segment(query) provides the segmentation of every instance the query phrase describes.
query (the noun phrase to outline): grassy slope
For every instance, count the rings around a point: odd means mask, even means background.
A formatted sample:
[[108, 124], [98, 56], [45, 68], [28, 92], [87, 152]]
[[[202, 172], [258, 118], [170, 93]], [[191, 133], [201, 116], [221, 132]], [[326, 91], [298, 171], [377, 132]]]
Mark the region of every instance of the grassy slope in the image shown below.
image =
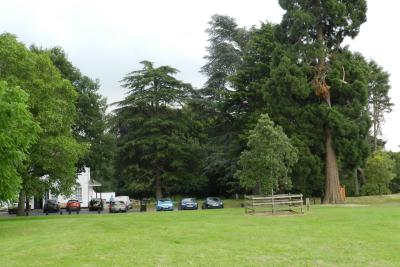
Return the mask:
[[7, 266], [397, 266], [400, 261], [400, 205], [354, 207], [314, 206], [308, 214], [292, 216], [245, 216], [242, 209], [236, 208], [221, 210], [137, 213], [105, 215], [71, 215], [40, 217], [0, 219], [0, 266]]

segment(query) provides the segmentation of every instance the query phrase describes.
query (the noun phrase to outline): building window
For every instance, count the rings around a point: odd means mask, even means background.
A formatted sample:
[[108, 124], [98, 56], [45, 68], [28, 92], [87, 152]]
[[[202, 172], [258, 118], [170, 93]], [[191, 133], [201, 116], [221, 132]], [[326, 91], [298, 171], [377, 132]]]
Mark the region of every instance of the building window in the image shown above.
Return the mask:
[[75, 195], [76, 199], [80, 201], [81, 203], [82, 199], [82, 188], [80, 187], [76, 187], [75, 191]]

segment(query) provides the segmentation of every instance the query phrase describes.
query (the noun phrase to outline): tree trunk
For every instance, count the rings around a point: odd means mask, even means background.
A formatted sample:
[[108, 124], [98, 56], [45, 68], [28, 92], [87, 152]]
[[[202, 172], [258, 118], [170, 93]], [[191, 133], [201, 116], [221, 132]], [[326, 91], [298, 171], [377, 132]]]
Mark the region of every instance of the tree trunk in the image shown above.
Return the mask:
[[160, 179], [157, 175], [155, 182], [156, 192], [156, 198], [158, 199], [162, 198], [162, 188]]
[[17, 212], [17, 216], [25, 216], [25, 208], [26, 202], [25, 204], [26, 197], [25, 193], [23, 189], [22, 188], [19, 194], [19, 198]]
[[340, 186], [339, 175], [336, 156], [332, 143], [332, 139], [331, 132], [327, 129], [325, 136], [325, 177], [326, 177], [325, 194], [323, 204], [338, 204], [344, 202], [340, 193]]
[[379, 128], [379, 119], [378, 114], [376, 108], [376, 103], [375, 96], [376, 95], [372, 94], [372, 115], [373, 133], [373, 152], [377, 150], [377, 139]]
[[355, 194], [354, 192], [355, 196], [359, 196], [360, 194], [359, 189], [360, 189], [358, 178], [358, 172], [357, 168], [355, 168], [354, 173], [354, 178]]
[[261, 190], [262, 192], [261, 187], [261, 182], [258, 180], [252, 191], [253, 195], [260, 195], [262, 194]]
[[[325, 193], [323, 203], [325, 204], [329, 203], [334, 204], [339, 203], [343, 203], [344, 201], [341, 196], [340, 191], [339, 173], [337, 163], [336, 154], [332, 142], [332, 134], [330, 129], [325, 129], [325, 176], [326, 180], [325, 189]], [[317, 71], [314, 78], [314, 83], [317, 96], [321, 97], [330, 110], [331, 107], [331, 99], [330, 88], [325, 79], [327, 70], [327, 65], [326, 60], [327, 54], [318, 55], [318, 59], [316, 69]], [[321, 49], [327, 49], [324, 38], [323, 26], [321, 21], [317, 21], [316, 27], [317, 35], [317, 43]], [[316, 10], [320, 10], [321, 6], [320, 0], [314, 0], [313, 4], [316, 8]]]
[[366, 180], [364, 172], [362, 168], [358, 167], [357, 170], [360, 174], [361, 180], [363, 185], [364, 184], [366, 183]]

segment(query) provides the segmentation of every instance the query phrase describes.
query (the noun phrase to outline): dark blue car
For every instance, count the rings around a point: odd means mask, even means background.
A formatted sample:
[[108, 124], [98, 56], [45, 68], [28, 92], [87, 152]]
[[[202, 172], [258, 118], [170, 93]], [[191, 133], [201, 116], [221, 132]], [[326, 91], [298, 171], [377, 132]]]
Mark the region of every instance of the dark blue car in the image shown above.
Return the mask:
[[222, 200], [220, 198], [216, 197], [207, 197], [202, 206], [202, 209], [220, 209], [224, 208], [224, 204]]
[[171, 199], [169, 198], [161, 198], [163, 199], [159, 199], [156, 204], [156, 211], [173, 211], [174, 209], [173, 203]]
[[194, 198], [185, 198], [180, 201], [180, 209], [183, 210], [194, 210], [198, 209], [198, 204], [196, 199]]

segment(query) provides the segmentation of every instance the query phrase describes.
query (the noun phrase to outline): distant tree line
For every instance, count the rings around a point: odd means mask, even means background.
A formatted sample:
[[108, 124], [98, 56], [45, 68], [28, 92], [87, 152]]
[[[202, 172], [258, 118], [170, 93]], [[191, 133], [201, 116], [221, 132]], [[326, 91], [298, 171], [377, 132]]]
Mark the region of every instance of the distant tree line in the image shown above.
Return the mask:
[[278, 1], [285, 12], [281, 24], [263, 23], [258, 27], [240, 28], [233, 17], [213, 15], [206, 33], [210, 36], [205, 65], [200, 70], [208, 79], [202, 88], [195, 88], [175, 77], [178, 70], [170, 66], [156, 66], [153, 62], [143, 61], [141, 69], [130, 72], [122, 78], [121, 85], [129, 91], [126, 98], [111, 107], [112, 113], [106, 114], [106, 99], [99, 94], [100, 82], [83, 75], [69, 60], [61, 47], [46, 49], [34, 46], [27, 47], [10, 34], [0, 34], [0, 201], [19, 196], [19, 211], [21, 215], [27, 197], [43, 194], [44, 190], [68, 195], [76, 182], [76, 172], [87, 166], [91, 167], [92, 178], [104, 184], [101, 190], [111, 190], [134, 197], [177, 195], [205, 196], [210, 195], [230, 196], [236, 193], [300, 192], [308, 196], [322, 197], [325, 203], [343, 203], [338, 187], [344, 185], [349, 195], [381, 194], [400, 191], [400, 153], [383, 151], [384, 141], [379, 138], [384, 115], [391, 111], [389, 75], [374, 61], [367, 61], [361, 54], [352, 52], [342, 44], [345, 37], [355, 38], [366, 19], [366, 0], [340, 1], [283, 1]]
[[[203, 88], [193, 89], [189, 86], [182, 87], [182, 82], [173, 79], [174, 70], [168, 66], [154, 67], [153, 63], [143, 62], [144, 68], [126, 75], [122, 84], [131, 91], [127, 98], [120, 102], [114, 114], [114, 130], [117, 137], [117, 176], [121, 192], [128, 194], [154, 194], [159, 197], [164, 194], [229, 195], [236, 193], [268, 193], [271, 188], [283, 192], [289, 190], [324, 198], [324, 203], [341, 203], [340, 186], [345, 186], [349, 195], [366, 194], [371, 183], [376, 183], [368, 167], [382, 151], [384, 143], [378, 138], [385, 113], [390, 112], [392, 104], [389, 97], [389, 75], [374, 61], [368, 62], [361, 54], [352, 52], [342, 44], [345, 37], [355, 38], [361, 25], [366, 19], [366, 2], [362, 0], [352, 1], [315, 1], [311, 3], [302, 1], [279, 1], [280, 5], [286, 12], [280, 24], [264, 23], [260, 26], [248, 29], [239, 27], [234, 18], [218, 15], [212, 17], [207, 30], [209, 37], [208, 53], [205, 57], [206, 63], [200, 71], [208, 78]], [[268, 151], [268, 142], [272, 147], [277, 138], [264, 139], [267, 134], [257, 134], [263, 114], [281, 129], [279, 136], [287, 136], [289, 143], [281, 147], [281, 152], [292, 146], [296, 152], [295, 161], [280, 158], [288, 187], [283, 187], [278, 172], [267, 174], [275, 165], [272, 157], [259, 158], [261, 151]], [[385, 187], [394, 189], [393, 175], [385, 175]], [[167, 94], [169, 100], [155, 104]]]

